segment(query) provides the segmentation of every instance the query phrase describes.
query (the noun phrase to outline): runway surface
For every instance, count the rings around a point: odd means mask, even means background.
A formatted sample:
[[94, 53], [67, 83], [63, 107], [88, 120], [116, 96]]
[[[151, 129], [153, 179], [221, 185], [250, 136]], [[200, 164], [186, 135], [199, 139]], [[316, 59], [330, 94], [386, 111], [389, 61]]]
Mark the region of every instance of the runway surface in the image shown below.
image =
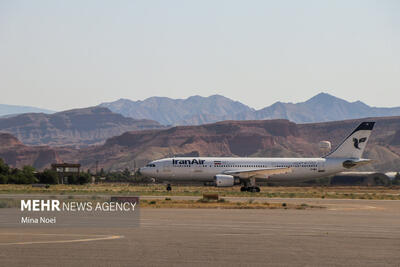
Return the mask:
[[0, 227], [0, 266], [7, 266], [141, 266], [145, 265], [160, 266], [182, 265], [189, 266], [236, 266], [240, 265], [301, 266], [400, 266], [400, 201], [308, 199], [255, 199], [259, 201], [291, 202], [323, 205], [326, 209], [288, 210], [243, 210], [211, 209], [140, 209], [141, 217], [140, 228], [100, 228], [95, 225], [89, 228], [41, 229]]

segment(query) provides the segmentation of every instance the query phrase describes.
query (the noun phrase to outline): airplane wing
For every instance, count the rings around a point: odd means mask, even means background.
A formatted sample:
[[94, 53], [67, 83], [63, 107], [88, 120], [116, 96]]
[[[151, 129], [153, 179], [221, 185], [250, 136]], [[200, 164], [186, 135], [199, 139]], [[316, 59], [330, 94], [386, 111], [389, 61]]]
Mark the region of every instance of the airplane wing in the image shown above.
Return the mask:
[[267, 179], [270, 175], [277, 174], [282, 174], [292, 172], [292, 169], [287, 167], [278, 167], [276, 168], [262, 168], [247, 170], [245, 170], [225, 171], [224, 174], [230, 175], [244, 179], [249, 178], [262, 178]]

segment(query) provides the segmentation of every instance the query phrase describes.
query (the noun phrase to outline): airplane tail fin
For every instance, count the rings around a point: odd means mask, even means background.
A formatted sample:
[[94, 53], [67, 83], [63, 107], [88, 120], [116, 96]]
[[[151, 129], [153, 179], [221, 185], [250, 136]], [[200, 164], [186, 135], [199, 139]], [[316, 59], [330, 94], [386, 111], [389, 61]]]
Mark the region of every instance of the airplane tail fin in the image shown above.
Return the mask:
[[376, 122], [362, 122], [339, 146], [334, 150], [325, 156], [323, 157], [326, 158], [361, 158], [375, 123]]

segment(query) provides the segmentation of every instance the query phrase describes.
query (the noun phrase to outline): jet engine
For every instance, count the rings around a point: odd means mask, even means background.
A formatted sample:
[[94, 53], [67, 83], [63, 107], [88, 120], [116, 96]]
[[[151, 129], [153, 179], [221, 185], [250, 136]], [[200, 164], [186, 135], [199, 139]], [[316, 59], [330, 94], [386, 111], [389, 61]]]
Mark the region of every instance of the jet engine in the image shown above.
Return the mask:
[[235, 179], [234, 177], [230, 175], [219, 174], [215, 176], [215, 183], [217, 187], [226, 187], [233, 186], [235, 183]]

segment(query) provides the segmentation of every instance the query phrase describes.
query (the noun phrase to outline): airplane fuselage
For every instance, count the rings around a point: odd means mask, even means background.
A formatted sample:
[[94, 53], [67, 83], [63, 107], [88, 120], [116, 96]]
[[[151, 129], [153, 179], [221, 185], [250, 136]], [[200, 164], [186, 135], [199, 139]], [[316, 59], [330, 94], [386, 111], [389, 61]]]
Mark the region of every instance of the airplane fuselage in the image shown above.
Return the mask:
[[282, 174], [272, 174], [267, 180], [274, 181], [308, 180], [332, 175], [347, 169], [343, 165], [344, 161], [353, 159], [341, 158], [239, 158], [217, 157], [179, 157], [177, 158], [166, 158], [150, 162], [146, 167], [141, 168], [140, 172], [145, 175], [151, 177], [161, 180], [174, 181], [179, 181], [188, 180], [204, 182], [214, 180], [216, 175], [226, 173], [230, 171], [242, 171], [267, 168], [290, 168], [290, 172]]

